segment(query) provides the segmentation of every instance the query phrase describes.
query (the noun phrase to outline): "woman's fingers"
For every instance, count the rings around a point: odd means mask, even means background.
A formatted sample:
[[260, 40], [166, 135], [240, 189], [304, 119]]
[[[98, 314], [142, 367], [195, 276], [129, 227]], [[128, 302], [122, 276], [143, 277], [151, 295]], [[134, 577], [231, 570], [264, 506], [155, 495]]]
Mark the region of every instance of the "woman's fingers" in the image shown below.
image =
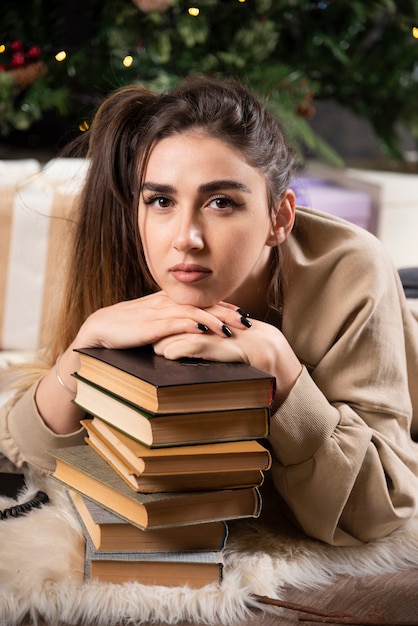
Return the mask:
[[201, 358], [209, 360], [228, 362], [236, 361], [243, 362], [247, 362], [245, 355], [242, 351], [239, 343], [235, 341], [228, 341], [223, 338], [212, 334], [208, 337], [191, 336], [190, 334], [180, 334], [175, 336], [165, 337], [154, 344], [155, 353], [163, 356], [168, 359], [174, 360], [187, 357], [190, 358]]
[[[178, 304], [170, 300], [162, 291], [157, 294], [153, 294], [154, 298], [154, 302], [150, 299], [148, 303], [155, 307], [155, 319], [178, 320], [173, 324], [169, 324], [170, 332], [200, 332], [205, 333], [210, 332], [223, 337], [232, 337], [234, 329], [246, 329], [251, 328], [252, 324], [249, 313], [231, 304], [222, 302], [207, 309], [200, 309], [191, 305]], [[180, 320], [191, 320], [195, 324], [187, 324], [184, 328]]]
[[214, 334], [223, 339], [233, 337], [237, 329], [244, 330], [251, 328], [252, 322], [248, 314], [234, 306], [227, 303], [220, 303], [208, 309], [200, 309], [191, 305], [178, 304], [173, 301], [162, 291], [134, 300], [119, 303], [100, 309], [91, 315], [80, 330], [76, 344], [84, 347], [93, 346], [100, 346], [110, 348], [124, 348], [156, 342], [165, 337], [181, 334]]

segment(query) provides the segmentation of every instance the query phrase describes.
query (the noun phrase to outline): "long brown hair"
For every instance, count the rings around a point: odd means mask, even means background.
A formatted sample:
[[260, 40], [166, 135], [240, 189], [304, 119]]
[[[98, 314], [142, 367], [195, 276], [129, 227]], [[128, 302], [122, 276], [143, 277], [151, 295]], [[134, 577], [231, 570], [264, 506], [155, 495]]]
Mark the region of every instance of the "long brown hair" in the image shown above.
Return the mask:
[[[207, 77], [188, 78], [169, 93], [159, 95], [139, 86], [121, 88], [108, 96], [98, 109], [90, 129], [79, 142], [89, 160], [89, 170], [78, 207], [74, 237], [69, 260], [67, 281], [57, 328], [50, 344], [49, 357], [50, 362], [72, 342], [85, 319], [97, 309], [125, 300], [141, 297], [159, 289], [147, 269], [137, 226], [137, 215], [142, 178], [151, 148], [162, 138], [194, 128], [202, 130], [208, 135], [222, 140], [240, 151], [250, 165], [259, 169], [265, 175], [271, 214], [277, 201], [284, 194], [294, 173], [296, 162], [295, 153], [287, 146], [281, 124], [268, 111], [265, 106], [241, 84], [233, 80], [218, 80]], [[279, 307], [279, 250], [273, 247], [270, 277], [269, 299], [273, 307]]]

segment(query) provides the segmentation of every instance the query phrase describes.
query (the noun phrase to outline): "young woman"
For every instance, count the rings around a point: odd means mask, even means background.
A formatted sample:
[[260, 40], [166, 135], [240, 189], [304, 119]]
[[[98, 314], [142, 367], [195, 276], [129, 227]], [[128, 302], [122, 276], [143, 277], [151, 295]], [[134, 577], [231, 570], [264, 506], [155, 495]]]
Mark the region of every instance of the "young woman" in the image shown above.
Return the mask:
[[0, 414], [1, 450], [18, 466], [28, 463], [50, 471], [54, 465], [46, 450], [82, 442], [81, 411], [72, 403], [78, 359], [73, 348], [93, 346], [116, 348], [153, 344], [155, 351], [169, 359], [196, 357], [225, 361], [243, 361], [276, 376], [277, 388], [269, 439], [274, 458], [271, 472], [278, 496], [296, 523], [305, 533], [333, 544], [353, 544], [388, 534], [416, 512], [418, 493], [418, 449], [411, 437], [412, 420], [417, 419], [418, 327], [408, 311], [398, 274], [375, 237], [345, 222], [306, 208], [295, 208], [295, 197], [290, 187], [297, 161], [286, 144], [280, 125], [248, 91], [234, 81], [217, 81], [205, 77], [190, 79], [171, 92], [160, 96], [138, 87], [123, 88], [108, 97], [100, 107], [88, 136], [89, 171], [79, 206], [60, 321], [49, 350], [49, 370], [37, 373], [36, 382], [17, 393]]

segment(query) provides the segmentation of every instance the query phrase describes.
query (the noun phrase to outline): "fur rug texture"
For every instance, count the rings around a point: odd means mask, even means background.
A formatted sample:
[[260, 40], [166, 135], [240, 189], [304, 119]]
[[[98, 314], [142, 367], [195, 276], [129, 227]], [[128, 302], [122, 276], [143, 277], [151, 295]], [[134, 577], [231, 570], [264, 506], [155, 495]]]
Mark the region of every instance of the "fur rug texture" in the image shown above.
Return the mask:
[[[116, 626], [122, 624], [137, 625], [155, 623], [177, 624], [186, 620], [198, 624], [234, 624], [245, 618], [252, 606], [268, 610], [268, 606], [257, 602], [256, 595], [280, 598], [284, 587], [312, 588], [328, 584], [340, 573], [359, 576], [393, 572], [418, 565], [418, 519], [413, 520], [390, 536], [364, 546], [347, 548], [332, 547], [304, 537], [293, 530], [283, 521], [272, 526], [270, 513], [257, 520], [230, 523], [230, 535], [225, 552], [224, 579], [220, 585], [212, 584], [201, 589], [152, 587], [134, 583], [115, 585], [93, 581], [83, 582], [83, 535], [63, 487], [51, 478], [29, 474], [25, 490], [20, 494], [19, 501], [23, 502], [33, 497], [38, 489], [46, 491], [50, 498], [50, 504], [30, 512], [27, 516], [0, 521], [0, 624], [16, 626], [26, 619], [31, 625], [43, 620], [50, 625]], [[0, 509], [12, 506], [16, 501], [0, 496]]]

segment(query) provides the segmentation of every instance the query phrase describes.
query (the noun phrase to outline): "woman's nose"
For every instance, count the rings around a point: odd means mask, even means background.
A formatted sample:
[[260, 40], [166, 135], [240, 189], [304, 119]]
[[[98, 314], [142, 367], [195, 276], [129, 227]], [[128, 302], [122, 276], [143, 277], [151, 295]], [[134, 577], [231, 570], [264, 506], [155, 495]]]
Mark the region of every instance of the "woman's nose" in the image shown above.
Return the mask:
[[201, 250], [204, 246], [202, 229], [198, 221], [191, 219], [182, 219], [176, 226], [174, 237], [174, 247], [179, 250], [183, 251], [190, 250]]

